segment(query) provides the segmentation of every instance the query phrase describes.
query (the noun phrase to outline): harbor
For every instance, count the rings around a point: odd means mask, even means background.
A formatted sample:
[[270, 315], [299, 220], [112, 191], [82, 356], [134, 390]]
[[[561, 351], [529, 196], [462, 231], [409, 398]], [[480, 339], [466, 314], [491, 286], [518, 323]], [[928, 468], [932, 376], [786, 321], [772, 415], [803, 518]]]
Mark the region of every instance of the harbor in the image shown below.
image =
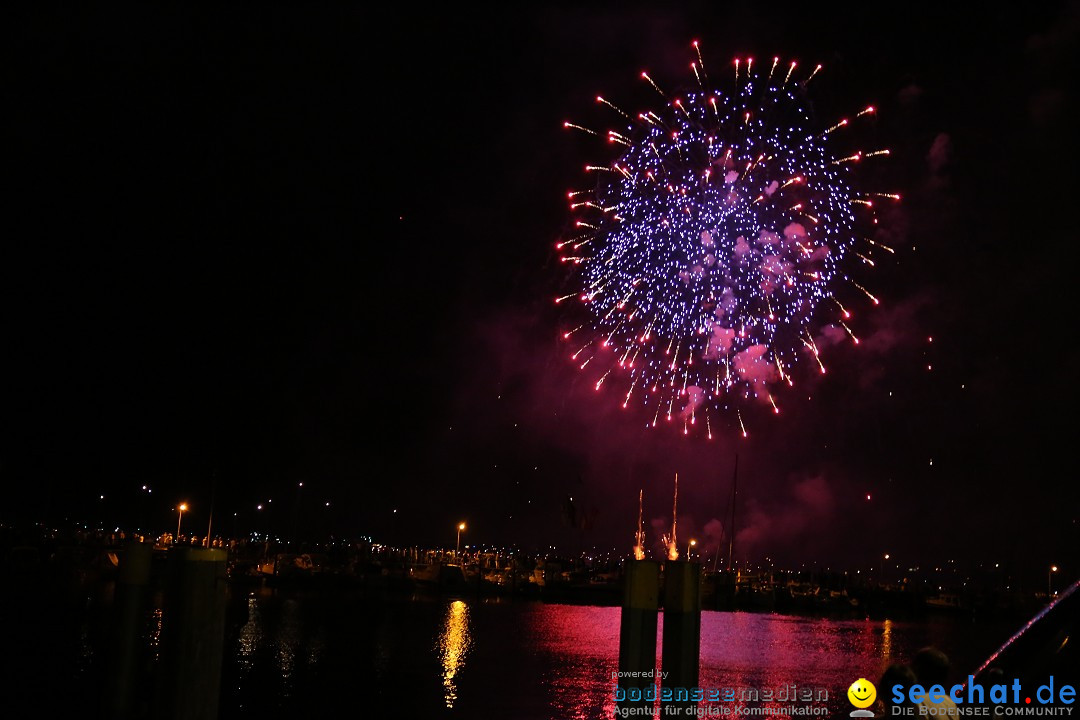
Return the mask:
[[[238, 588], [341, 589], [410, 594], [516, 598], [576, 604], [618, 605], [622, 596], [626, 561], [617, 551], [582, 550], [575, 554], [502, 548], [431, 549], [394, 547], [365, 538], [317, 543], [251, 538], [231, 539], [218, 536], [210, 545], [223, 551], [227, 581]], [[998, 618], [1024, 618], [1042, 606], [1056, 591], [1053, 585], [1022, 584], [1025, 570], [978, 563], [959, 565], [952, 561], [929, 567], [817, 567], [779, 568], [770, 563], [737, 563], [725, 570], [715, 558], [702, 562], [702, 606], [714, 610], [862, 616], [946, 614]], [[184, 537], [179, 546], [168, 533], [153, 540], [135, 533], [131, 541], [120, 532], [73, 530], [65, 532], [35, 528], [10, 548], [13, 567], [38, 568], [48, 562], [54, 571], [97, 582], [115, 581], [125, 547], [132, 542], [150, 545], [156, 575], [162, 575], [169, 553], [177, 547], [203, 547], [204, 539]]]
[[[618, 654], [620, 579], [617, 566], [521, 557], [518, 589], [493, 579], [514, 567], [514, 561], [480, 552], [451, 567], [443, 583], [418, 577], [416, 559], [453, 561], [452, 549], [441, 558], [381, 547], [355, 552], [324, 546], [307, 553], [275, 553], [275, 571], [237, 550], [224, 591], [220, 688], [222, 717], [277, 717], [351, 707], [380, 710], [389, 717], [480, 717], [493, 702], [523, 718], [611, 716], [615, 706], [611, 679]], [[751, 573], [735, 582], [735, 608], [713, 609], [717, 595], [704, 591], [700, 683], [719, 686], [737, 680], [748, 686], [789, 682], [830, 688], [829, 713], [840, 710], [845, 702], [835, 690], [855, 666], [877, 672], [890, 659], [933, 643], [947, 650], [958, 668], [973, 668], [1018, 626], [1004, 609], [981, 615], [966, 609], [941, 611], [924, 602], [922, 608], [894, 609], [874, 594], [899, 591], [853, 585], [830, 592], [811, 580], [776, 580], [789, 572]], [[49, 667], [49, 675], [16, 676], [18, 691], [37, 698], [42, 711], [72, 711], [102, 697], [120, 593], [124, 546], [106, 547], [104, 563], [62, 566], [77, 550], [57, 545], [41, 563], [31, 563], [22, 550], [20, 566], [6, 568], [21, 581], [5, 597], [29, 628], [51, 628], [40, 646], [8, 627], [27, 669]], [[134, 715], [147, 715], [162, 666], [164, 573], [172, 546], [154, 551], [145, 605], [139, 613]], [[849, 592], [843, 603], [796, 600], [815, 586], [820, 593]], [[60, 679], [72, 690], [60, 695], [39, 692]], [[529, 582], [539, 568], [544, 570], [544, 583]], [[341, 684], [355, 684], [355, 692], [342, 696]], [[120, 552], [117, 569], [107, 557]], [[611, 575], [610, 583], [593, 581]], [[724, 572], [715, 580], [722, 589]]]

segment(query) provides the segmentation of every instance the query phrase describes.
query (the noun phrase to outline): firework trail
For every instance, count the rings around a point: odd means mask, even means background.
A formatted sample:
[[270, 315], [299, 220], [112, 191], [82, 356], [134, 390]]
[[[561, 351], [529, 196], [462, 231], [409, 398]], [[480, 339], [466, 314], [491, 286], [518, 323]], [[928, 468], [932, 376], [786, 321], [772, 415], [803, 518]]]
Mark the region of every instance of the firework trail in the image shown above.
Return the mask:
[[643, 527], [643, 489], [639, 491], [639, 510], [638, 525], [633, 552], [635, 560], [643, 560], [645, 556], [644, 540], [645, 538]]
[[555, 300], [577, 305], [576, 319], [562, 335], [573, 347], [570, 356], [582, 371], [595, 372], [595, 389], [616, 385], [624, 408], [634, 401], [645, 403], [649, 427], [676, 418], [686, 434], [699, 424], [711, 440], [713, 420], [725, 409], [746, 437], [742, 406], [759, 403], [779, 414], [774, 389], [792, 384], [799, 359], [813, 358], [813, 368], [826, 372], [814, 334], [836, 323], [857, 343], [850, 325], [851, 313], [838, 297], [855, 293], [876, 305], [879, 300], [850, 276], [849, 263], [873, 266], [872, 250], [892, 250], [872, 240], [875, 203], [900, 200], [896, 194], [859, 192], [853, 188], [853, 167], [865, 159], [889, 154], [887, 150], [833, 151], [834, 136], [856, 119], [874, 113], [872, 106], [828, 126], [816, 126], [805, 89], [821, 67], [800, 75], [794, 62], [786, 67], [737, 58], [733, 73], [721, 76], [730, 90], [711, 87], [696, 41], [696, 61], [691, 64], [695, 84], [680, 93], [668, 94], [646, 71], [640, 75], [665, 101], [661, 109], [632, 115], [599, 95], [596, 100], [618, 121], [619, 130], [596, 131], [568, 121], [564, 126], [606, 139], [621, 155], [609, 164], [585, 166], [594, 187], [569, 193], [574, 231], [557, 243], [560, 259], [572, 269], [573, 291]]
[[677, 512], [678, 490], [678, 475], [676, 472], [675, 479], [673, 505], [673, 518], [671, 535], [667, 543], [667, 555], [668, 559], [673, 561], [678, 559], [679, 555], [677, 547]]

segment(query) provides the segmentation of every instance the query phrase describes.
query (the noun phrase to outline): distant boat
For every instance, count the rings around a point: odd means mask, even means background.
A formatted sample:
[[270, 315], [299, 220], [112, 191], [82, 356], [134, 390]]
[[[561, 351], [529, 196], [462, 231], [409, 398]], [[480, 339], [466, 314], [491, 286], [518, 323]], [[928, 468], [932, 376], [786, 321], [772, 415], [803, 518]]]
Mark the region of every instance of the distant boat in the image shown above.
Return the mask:
[[437, 586], [449, 588], [466, 586], [466, 579], [462, 568], [458, 565], [445, 565], [438, 562], [433, 562], [427, 565], [415, 565], [409, 568], [409, 578], [417, 584], [427, 586]]
[[936, 609], [959, 610], [963, 607], [960, 596], [952, 593], [939, 593], [938, 595], [926, 597], [925, 603], [927, 607]]
[[438, 562], [434, 562], [426, 565], [414, 565], [409, 567], [408, 574], [409, 578], [415, 582], [422, 584], [434, 584], [438, 582], [442, 565]]
[[859, 603], [858, 599], [849, 596], [846, 590], [837, 591], [831, 590], [827, 594], [827, 598], [825, 598], [825, 604], [829, 607], [837, 608], [852, 607], [858, 607]]

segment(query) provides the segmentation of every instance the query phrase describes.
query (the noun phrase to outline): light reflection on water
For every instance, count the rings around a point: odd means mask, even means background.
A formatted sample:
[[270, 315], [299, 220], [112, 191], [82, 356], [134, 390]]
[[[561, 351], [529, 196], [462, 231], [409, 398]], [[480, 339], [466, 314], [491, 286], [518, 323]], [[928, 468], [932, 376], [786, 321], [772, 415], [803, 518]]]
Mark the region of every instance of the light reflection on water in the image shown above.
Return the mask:
[[552, 716], [584, 720], [597, 717], [612, 717], [614, 709], [612, 672], [618, 669], [618, 640], [621, 612], [620, 608], [534, 604], [526, 611], [526, 624], [530, 634], [535, 638], [537, 649], [551, 659], [551, 669], [543, 676], [545, 695], [550, 699]]
[[458, 692], [455, 678], [463, 666], [472, 641], [469, 624], [468, 606], [461, 600], [455, 600], [448, 606], [442, 630], [438, 640], [438, 650], [441, 660], [445, 703], [447, 708], [453, 708]]
[[[954, 637], [971, 629], [951, 624], [931, 626], [921, 623], [901, 623], [890, 620], [859, 620], [703, 611], [699, 682], [701, 688], [757, 688], [778, 691], [795, 685], [799, 690], [813, 690], [816, 697], [828, 696], [825, 703], [832, 713], [845, 708], [843, 692], [857, 677], [877, 678], [889, 663], [910, 658], [920, 647], [937, 643], [957, 660], [957, 675], [983, 652]], [[536, 646], [550, 657], [550, 670], [544, 677], [545, 694], [550, 701], [550, 717], [582, 718], [611, 717], [614, 709], [612, 672], [617, 670], [620, 608], [537, 605], [526, 613]], [[658, 622], [657, 664], [660, 668], [663, 615], [661, 611]], [[988, 649], [998, 641], [993, 637], [981, 640]], [[786, 702], [760, 703], [764, 706], [780, 707], [790, 705]], [[477, 637], [478, 646], [487, 638]]]
[[292, 598], [283, 602], [280, 620], [275, 638], [277, 663], [282, 680], [283, 695], [287, 698], [292, 690], [296, 651], [303, 638], [301, 622], [299, 611], [299, 603]]
[[152, 649], [152, 658], [156, 661], [160, 659], [160, 641], [162, 629], [163, 617], [163, 612], [161, 607], [157, 607], [153, 609], [151, 618], [149, 644]]
[[93, 662], [95, 653], [93, 645], [90, 640], [90, 633], [89, 624], [84, 622], [80, 626], [79, 649], [79, 673], [87, 673]]
[[239, 667], [243, 670], [250, 670], [253, 665], [255, 653], [262, 638], [261, 619], [258, 604], [254, 596], [247, 598], [248, 620], [240, 631], [237, 644], [237, 659]]
[[[882, 621], [843, 620], [743, 613], [706, 612], [702, 617], [702, 644], [700, 685], [704, 688], [758, 688], [778, 691], [795, 685], [800, 691], [811, 690], [817, 698], [822, 690], [827, 693], [827, 705], [834, 711], [841, 709], [841, 690], [858, 677], [876, 678], [893, 651], [892, 624], [888, 626], [888, 653]], [[763, 705], [777, 707], [790, 704], [778, 702]], [[917, 649], [922, 641], [916, 641], [914, 648], [904, 647], [905, 651]]]
[[[570, 606], [506, 600], [354, 597], [261, 593], [240, 600], [248, 606], [246, 616], [235, 626], [226, 661], [226, 674], [236, 679], [222, 705], [222, 717], [264, 717], [266, 712], [344, 711], [383, 712], [387, 717], [513, 717], [522, 720], [613, 717], [613, 673], [617, 668], [620, 609], [616, 607]], [[701, 687], [826, 688], [830, 711], [844, 710], [843, 692], [855, 677], [876, 678], [889, 662], [910, 658], [923, 645], [936, 644], [952, 657], [961, 676], [1001, 640], [1000, 634], [959, 621], [925, 622], [838, 619], [705, 611], [702, 616]]]

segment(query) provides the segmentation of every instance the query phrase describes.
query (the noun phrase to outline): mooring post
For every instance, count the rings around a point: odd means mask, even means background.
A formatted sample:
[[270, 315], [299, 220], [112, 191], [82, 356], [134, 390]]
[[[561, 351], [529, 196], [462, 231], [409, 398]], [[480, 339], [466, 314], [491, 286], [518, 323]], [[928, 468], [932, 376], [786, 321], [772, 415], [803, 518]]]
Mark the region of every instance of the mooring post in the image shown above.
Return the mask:
[[151, 571], [152, 545], [132, 541], [125, 546], [120, 556], [113, 611], [107, 673], [105, 683], [105, 715], [112, 720], [123, 720], [143, 714], [138, 708], [141, 700], [139, 688], [143, 686], [141, 675], [145, 667], [140, 651], [143, 616]]
[[626, 567], [624, 593], [621, 616], [619, 655], [619, 673], [615, 695], [619, 708], [648, 708], [651, 713], [656, 697], [655, 678], [659, 588], [659, 566], [656, 561], [644, 560], [627, 560]]
[[223, 549], [176, 548], [170, 551], [169, 576], [166, 588], [161, 645], [162, 649], [156, 717], [166, 720], [216, 720], [218, 713], [224, 642], [226, 591], [225, 585], [227, 552]]
[[697, 700], [693, 699], [694, 689], [698, 687], [699, 673], [701, 604], [701, 566], [698, 562], [670, 561], [665, 564], [664, 619], [662, 650], [662, 669], [665, 674], [663, 681], [664, 697], [670, 689], [671, 699], [662, 703], [663, 717], [696, 717]]

